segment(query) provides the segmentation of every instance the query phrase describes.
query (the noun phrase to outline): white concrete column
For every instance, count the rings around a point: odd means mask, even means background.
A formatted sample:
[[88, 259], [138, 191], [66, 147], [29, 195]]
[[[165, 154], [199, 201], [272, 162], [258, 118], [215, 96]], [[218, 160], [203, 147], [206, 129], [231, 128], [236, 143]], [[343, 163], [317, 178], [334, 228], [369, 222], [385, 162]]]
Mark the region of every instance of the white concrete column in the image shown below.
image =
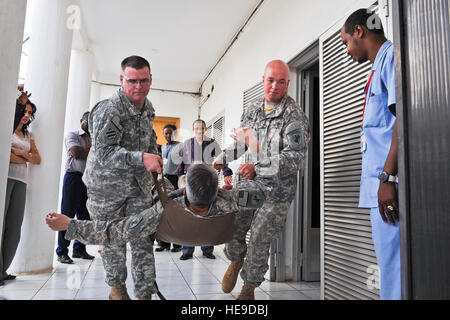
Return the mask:
[[65, 116], [69, 69], [73, 30], [69, 29], [71, 16], [66, 12], [70, 4], [68, 0], [29, 0], [27, 10], [27, 21], [30, 25], [30, 48], [25, 82], [25, 86], [32, 94], [32, 100], [37, 106], [36, 118], [32, 125], [36, 143], [41, 155], [41, 162], [40, 166], [30, 165], [25, 214], [22, 230], [21, 241], [14, 261], [10, 268], [11, 272], [22, 273], [40, 272], [49, 270], [52, 266], [54, 250], [55, 233], [49, 229], [45, 223], [45, 214], [58, 211], [58, 200], [60, 172]]
[[[9, 166], [12, 130], [13, 128], [15, 108], [17, 95], [16, 96], [18, 80], [24, 28], [26, 7], [26, 0], [15, 1], [5, 0], [0, 0], [0, 62], [0, 105], [2, 112], [0, 119], [0, 199], [0, 231], [3, 227], [6, 186]], [[0, 247], [2, 241], [0, 236]]]
[[[64, 131], [64, 137], [71, 131], [79, 130], [81, 126], [80, 120], [85, 111], [90, 111], [91, 86], [93, 67], [94, 65], [93, 56], [89, 51], [82, 49], [72, 49], [71, 53], [69, 75], [67, 97], [66, 113]], [[62, 162], [61, 166], [58, 203], [61, 204], [63, 179], [65, 172], [66, 150], [63, 141], [62, 150]]]
[[93, 82], [92, 80], [91, 87], [90, 105], [90, 109], [92, 109], [96, 104], [96, 103], [100, 101], [101, 95], [101, 84], [97, 82], [98, 80], [98, 76], [97, 72], [94, 71]]
[[80, 129], [80, 121], [82, 114], [90, 109], [91, 88], [93, 68], [93, 56], [89, 51], [85, 50], [72, 49], [71, 54], [67, 98], [67, 103], [66, 112], [67, 116], [65, 120], [65, 133]]

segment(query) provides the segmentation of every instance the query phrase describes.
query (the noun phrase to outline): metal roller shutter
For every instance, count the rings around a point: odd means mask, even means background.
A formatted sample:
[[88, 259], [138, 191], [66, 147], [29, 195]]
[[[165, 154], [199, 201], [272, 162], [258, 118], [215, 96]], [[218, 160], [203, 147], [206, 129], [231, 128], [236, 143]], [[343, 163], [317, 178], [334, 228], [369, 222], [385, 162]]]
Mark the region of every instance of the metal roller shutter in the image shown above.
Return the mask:
[[212, 125], [208, 125], [210, 126], [207, 126], [207, 130], [205, 134], [206, 137], [209, 138], [213, 138], [213, 129]]
[[[221, 117], [216, 118], [207, 124], [207, 130], [205, 134], [206, 137], [214, 139], [219, 145], [221, 149], [223, 148], [223, 144], [224, 122], [224, 116], [219, 116]], [[218, 183], [219, 187], [223, 187], [223, 174], [221, 171], [218, 177], [219, 179]]]
[[323, 61], [323, 86], [322, 143], [323, 156], [322, 160], [323, 173], [322, 194], [323, 222], [323, 243], [324, 299], [379, 299], [379, 290], [369, 284], [378, 282], [378, 274], [371, 271], [377, 263], [371, 236], [370, 210], [358, 208], [359, 188], [361, 169], [361, 157], [359, 141], [364, 97], [363, 91], [371, 66], [369, 62], [360, 65], [352, 61], [341, 42], [339, 31], [322, 42]]
[[[219, 120], [214, 121], [213, 126], [212, 124], [213, 130], [212, 138], [217, 141], [217, 142], [222, 150], [223, 146], [223, 132], [224, 122], [224, 118], [223, 116], [218, 119]], [[222, 172], [220, 172], [219, 177], [219, 187], [223, 187], [223, 182], [222, 182], [224, 177]]]
[[221, 116], [216, 118], [212, 121], [207, 124], [207, 130], [205, 134], [206, 137], [214, 139], [219, 145], [221, 149], [222, 147], [223, 149], [223, 142], [224, 122], [224, 118], [225, 117]]
[[213, 138], [217, 141], [221, 148], [223, 147], [223, 131], [224, 121], [224, 117], [220, 117], [217, 121], [214, 122], [213, 127]]
[[243, 107], [244, 109], [254, 100], [264, 95], [264, 87], [262, 82], [260, 82], [255, 85], [244, 92], [243, 101]]

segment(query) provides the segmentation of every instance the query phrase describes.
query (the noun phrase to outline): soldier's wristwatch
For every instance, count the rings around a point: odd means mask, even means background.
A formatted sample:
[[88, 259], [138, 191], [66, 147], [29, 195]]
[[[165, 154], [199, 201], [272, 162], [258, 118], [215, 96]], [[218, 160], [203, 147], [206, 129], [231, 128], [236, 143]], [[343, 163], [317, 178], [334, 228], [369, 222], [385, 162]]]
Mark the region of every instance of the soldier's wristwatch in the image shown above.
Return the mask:
[[383, 171], [378, 175], [378, 179], [383, 183], [388, 182], [398, 183], [398, 177], [391, 175], [388, 173]]

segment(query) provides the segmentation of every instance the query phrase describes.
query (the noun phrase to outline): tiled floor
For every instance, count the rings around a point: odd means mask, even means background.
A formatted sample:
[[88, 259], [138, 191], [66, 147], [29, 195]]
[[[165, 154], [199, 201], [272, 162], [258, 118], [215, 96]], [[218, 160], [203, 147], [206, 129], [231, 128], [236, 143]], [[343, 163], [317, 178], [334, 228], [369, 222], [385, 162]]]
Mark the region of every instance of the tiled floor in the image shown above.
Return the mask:
[[[6, 281], [4, 286], [0, 286], [0, 298], [11, 300], [60, 300], [64, 299], [77, 300], [108, 300], [109, 288], [105, 282], [105, 275], [100, 255], [97, 252], [97, 246], [87, 246], [88, 253], [97, 257], [93, 260], [74, 259], [75, 263], [71, 265], [58, 263], [55, 258], [53, 272], [36, 275], [18, 275], [17, 279], [12, 281]], [[162, 293], [169, 300], [234, 300], [238, 295], [243, 282], [239, 276], [235, 290], [228, 294], [223, 293], [221, 289], [221, 280], [225, 271], [229, 264], [223, 253], [223, 246], [216, 246], [214, 252], [217, 258], [213, 260], [203, 257], [200, 248], [196, 248], [193, 259], [183, 261], [179, 259], [181, 252], [173, 253], [167, 251], [161, 252], [155, 252], [157, 282]], [[318, 282], [285, 282], [281, 283], [266, 281], [255, 291], [256, 300], [320, 300], [320, 286]], [[127, 264], [129, 273], [126, 283], [130, 297], [134, 300], [133, 284], [130, 272], [130, 250], [128, 250]], [[159, 299], [154, 294], [153, 299]]]

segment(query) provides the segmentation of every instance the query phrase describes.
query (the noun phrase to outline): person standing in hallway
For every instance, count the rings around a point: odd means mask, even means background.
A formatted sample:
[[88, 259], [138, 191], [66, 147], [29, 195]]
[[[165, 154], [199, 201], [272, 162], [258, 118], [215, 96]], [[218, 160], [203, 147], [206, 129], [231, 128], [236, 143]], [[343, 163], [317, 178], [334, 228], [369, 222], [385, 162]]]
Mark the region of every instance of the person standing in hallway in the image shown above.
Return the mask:
[[395, 81], [394, 49], [392, 43], [386, 39], [380, 18], [374, 13], [367, 9], [360, 9], [350, 15], [341, 30], [341, 40], [347, 49], [347, 53], [358, 63], [363, 63], [369, 60], [373, 64], [365, 90], [365, 99], [363, 113], [361, 136], [362, 167], [360, 187], [359, 207], [370, 208], [370, 213], [372, 228], [372, 236], [380, 272], [380, 299], [385, 300], [401, 300], [400, 238], [399, 234], [397, 188], [397, 144], [395, 106], [396, 102]]
[[23, 219], [26, 199], [27, 181], [27, 170], [28, 163], [39, 165], [41, 161], [40, 155], [36, 146], [33, 134], [29, 131], [28, 127], [33, 120], [36, 112], [36, 106], [28, 99], [24, 106], [17, 104], [16, 106], [15, 117], [11, 142], [10, 162], [8, 175], [4, 214], [3, 219], [2, 238], [0, 256], [0, 285], [3, 285], [5, 280], [13, 280], [17, 277], [6, 272], [13, 260], [20, 240], [21, 230]]
[[[155, 111], [151, 103], [147, 98], [152, 82], [152, 76], [149, 62], [140, 56], [131, 56], [124, 59], [121, 64], [122, 72], [120, 76], [121, 88], [108, 99], [98, 102], [91, 111], [89, 119], [89, 130], [92, 140], [92, 147], [87, 159], [86, 169], [83, 178], [88, 194], [87, 207], [93, 220], [108, 221], [137, 214], [153, 204], [152, 191], [153, 179], [150, 172], [162, 173], [162, 160], [157, 151], [156, 135], [152, 133]], [[131, 252], [131, 272], [133, 279], [136, 297], [141, 300], [151, 299], [152, 294], [158, 291], [153, 280], [155, 276], [153, 249], [153, 239], [148, 239], [130, 242]], [[125, 284], [127, 276], [126, 258], [127, 244], [119, 245], [104, 245], [101, 254], [106, 274], [106, 282], [111, 288], [109, 299], [114, 300], [130, 300]]]
[[[244, 214], [236, 214], [234, 235], [232, 240], [225, 245], [224, 253], [231, 262], [222, 280], [222, 290], [226, 293], [230, 293], [235, 287], [239, 273], [244, 282], [237, 300], [255, 300], [254, 291], [264, 280], [264, 276], [268, 268], [269, 251], [271, 242], [278, 237], [285, 224], [286, 218], [297, 187], [296, 179], [298, 170], [303, 167], [305, 156], [310, 138], [309, 123], [302, 110], [294, 100], [287, 94], [290, 70], [287, 64], [280, 60], [274, 60], [267, 64], [263, 75], [264, 97], [257, 99], [246, 108], [242, 114], [240, 128], [233, 129], [235, 143], [223, 151], [214, 162], [213, 166], [219, 170], [225, 164], [235, 160], [245, 153], [249, 160], [239, 168], [239, 178], [254, 180], [264, 191], [266, 199], [262, 207]], [[250, 229], [250, 238], [247, 246], [246, 242], [246, 235]]]
[[[64, 176], [62, 194], [61, 213], [71, 218], [75, 216], [80, 220], [90, 220], [90, 216], [86, 207], [87, 197], [87, 190], [82, 180], [82, 176], [86, 166], [86, 160], [91, 147], [91, 140], [88, 127], [89, 112], [85, 112], [80, 120], [81, 126], [80, 130], [69, 132], [65, 139], [65, 146], [67, 153], [67, 157], [65, 167], [66, 172]], [[59, 262], [68, 264], [72, 264], [73, 260], [68, 256], [68, 248], [71, 242], [64, 238], [66, 232], [61, 230], [58, 234], [58, 245], [56, 252]], [[75, 240], [73, 246], [72, 258], [78, 258], [91, 260], [95, 257], [86, 253], [86, 246], [77, 240]]]
[[[174, 132], [178, 129], [173, 124], [166, 124], [163, 129], [163, 133], [167, 143], [161, 147], [162, 156], [163, 160], [163, 173], [166, 178], [170, 181], [176, 190], [178, 189], [178, 185], [177, 164], [175, 164], [172, 155], [179, 152], [178, 147], [181, 145], [180, 142], [173, 140], [174, 136]], [[159, 251], [170, 250], [171, 243], [166, 242], [158, 240], [159, 247], [154, 250]], [[174, 243], [171, 252], [179, 252], [182, 246]]]
[[[186, 174], [189, 167], [194, 164], [201, 163], [205, 163], [211, 165], [216, 155], [220, 154], [221, 150], [219, 144], [214, 139], [206, 138], [205, 140], [205, 134], [207, 130], [205, 121], [198, 119], [193, 122], [193, 129], [194, 137], [189, 139], [184, 142], [179, 153], [182, 162], [178, 166], [178, 176], [180, 177]], [[187, 246], [183, 246], [181, 260], [191, 259], [193, 257], [194, 247]], [[215, 246], [200, 246], [204, 257], [211, 259], [215, 259], [213, 252]], [[222, 171], [226, 183], [231, 183], [233, 172], [228, 166], [223, 166]]]

